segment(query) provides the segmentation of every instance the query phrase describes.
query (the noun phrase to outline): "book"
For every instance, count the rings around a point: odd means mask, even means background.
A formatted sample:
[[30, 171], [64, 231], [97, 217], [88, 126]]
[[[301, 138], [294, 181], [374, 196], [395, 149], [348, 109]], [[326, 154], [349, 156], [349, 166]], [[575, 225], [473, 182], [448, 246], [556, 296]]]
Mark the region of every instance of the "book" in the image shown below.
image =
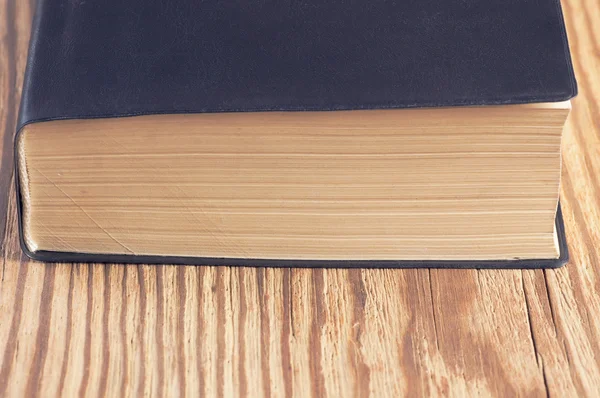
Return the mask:
[[40, 0], [34, 20], [15, 145], [20, 236], [24, 252], [35, 260], [56, 261], [294, 266], [457, 267], [525, 268], [560, 266], [568, 257], [559, 200], [561, 133], [577, 90], [559, 0], [463, 2], [415, 1], [354, 2], [345, 0], [290, 2], [111, 0], [100, 2]]

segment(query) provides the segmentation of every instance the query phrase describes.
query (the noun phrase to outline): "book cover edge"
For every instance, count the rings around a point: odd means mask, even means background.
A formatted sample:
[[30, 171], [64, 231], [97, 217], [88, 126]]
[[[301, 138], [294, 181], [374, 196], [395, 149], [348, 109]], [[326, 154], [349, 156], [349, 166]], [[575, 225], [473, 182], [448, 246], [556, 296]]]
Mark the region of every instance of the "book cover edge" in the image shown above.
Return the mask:
[[[349, 106], [328, 106], [315, 108], [283, 109], [283, 111], [321, 111], [326, 112], [344, 110], [373, 109], [398, 109], [448, 107], [477, 106], [515, 105], [532, 103], [568, 101], [578, 95], [578, 90], [563, 13], [560, 0], [553, 0], [558, 15], [565, 56], [570, 83], [567, 91], [553, 95], [548, 95], [541, 97], [537, 95], [515, 98], [504, 99], [500, 98], [489, 98], [482, 100], [465, 100], [448, 102], [422, 101], [418, 103], [389, 106], [382, 104], [361, 108]], [[37, 28], [42, 18], [45, 1], [39, 0], [34, 13], [22, 93], [21, 101], [17, 123], [17, 133], [28, 124], [56, 120], [91, 119], [126, 117], [146, 115], [170, 114], [207, 113], [236, 112], [263, 112], [282, 111], [282, 109], [261, 108], [227, 109], [212, 109], [208, 110], [194, 109], [176, 109], [152, 110], [136, 112], [84, 114], [79, 115], [63, 115], [59, 114], [48, 117], [30, 117], [26, 109], [30, 88], [33, 84], [30, 71], [31, 66], [35, 57], [36, 47], [39, 37], [39, 32]]]

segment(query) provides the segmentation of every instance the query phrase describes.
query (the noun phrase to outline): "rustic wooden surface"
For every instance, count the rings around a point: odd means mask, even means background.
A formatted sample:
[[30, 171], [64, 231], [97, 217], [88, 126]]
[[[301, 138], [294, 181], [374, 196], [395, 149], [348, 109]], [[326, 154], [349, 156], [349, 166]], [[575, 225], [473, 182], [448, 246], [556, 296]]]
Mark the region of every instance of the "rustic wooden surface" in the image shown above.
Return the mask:
[[410, 270], [327, 270], [61, 264], [57, 265], [29, 262], [18, 249], [12, 176], [12, 141], [26, 57], [33, 1], [0, 0], [0, 123], [2, 127], [0, 183], [0, 240], [3, 254], [0, 287], [0, 396], [146, 395], [291, 396], [365, 396], [436, 395], [555, 396], [600, 395], [600, 2], [596, 0], [567, 0], [563, 2], [580, 93], [575, 101], [564, 139], [564, 159], [562, 201], [572, 261], [563, 269], [542, 271]]

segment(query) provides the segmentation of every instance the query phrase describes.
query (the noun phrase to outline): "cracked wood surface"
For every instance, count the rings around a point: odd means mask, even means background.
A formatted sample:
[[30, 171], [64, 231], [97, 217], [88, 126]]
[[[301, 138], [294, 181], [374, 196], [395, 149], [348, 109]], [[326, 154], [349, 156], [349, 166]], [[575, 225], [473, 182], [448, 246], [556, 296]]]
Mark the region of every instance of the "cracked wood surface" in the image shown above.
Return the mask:
[[564, 138], [562, 202], [571, 256], [570, 264], [558, 270], [512, 271], [439, 270], [327, 270], [61, 264], [56, 265], [31, 262], [22, 255], [18, 247], [12, 176], [12, 141], [26, 57], [33, 1], [0, 0], [0, 124], [2, 128], [0, 175], [0, 239], [3, 256], [0, 285], [0, 396], [146, 395], [268, 396], [360, 396], [471, 395], [594, 396], [600, 393], [600, 161], [600, 3], [596, 0], [564, 0], [563, 5], [579, 87]]

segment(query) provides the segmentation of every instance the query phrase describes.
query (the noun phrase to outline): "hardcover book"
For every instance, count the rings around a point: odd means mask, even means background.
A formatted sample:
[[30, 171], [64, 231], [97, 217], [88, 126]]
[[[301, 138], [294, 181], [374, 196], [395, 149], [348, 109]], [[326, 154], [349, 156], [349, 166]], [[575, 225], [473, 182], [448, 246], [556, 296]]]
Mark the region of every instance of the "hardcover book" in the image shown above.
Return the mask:
[[577, 90], [559, 0], [515, 0], [461, 1], [419, 0], [358, 2], [345, 0], [274, 1], [119, 0], [91, 1], [40, 0], [34, 20], [15, 145], [20, 234], [23, 250], [34, 259], [53, 261], [298, 266], [457, 267], [528, 268], [560, 266], [568, 258], [559, 200], [562, 131]]

